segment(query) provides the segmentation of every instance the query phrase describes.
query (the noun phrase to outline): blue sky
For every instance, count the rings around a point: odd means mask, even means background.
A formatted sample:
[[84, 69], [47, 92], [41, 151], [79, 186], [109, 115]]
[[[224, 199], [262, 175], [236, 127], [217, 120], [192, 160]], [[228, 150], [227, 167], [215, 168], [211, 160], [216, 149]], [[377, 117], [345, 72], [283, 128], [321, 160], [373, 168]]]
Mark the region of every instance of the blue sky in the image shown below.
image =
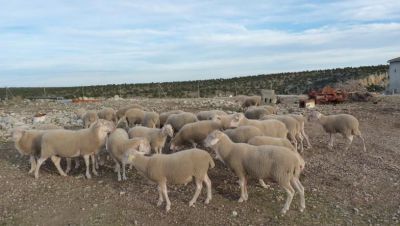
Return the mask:
[[353, 66], [385, 64], [388, 59], [400, 56], [400, 0], [371, 1], [367, 0], [317, 1], [286, 0], [280, 1], [247, 1], [223, 0], [219, 1], [203, 0], [174, 1], [82, 0], [49, 1], [0, 0], [0, 86], [73, 86], [102, 84], [156, 82], [214, 78], [225, 78], [244, 75]]

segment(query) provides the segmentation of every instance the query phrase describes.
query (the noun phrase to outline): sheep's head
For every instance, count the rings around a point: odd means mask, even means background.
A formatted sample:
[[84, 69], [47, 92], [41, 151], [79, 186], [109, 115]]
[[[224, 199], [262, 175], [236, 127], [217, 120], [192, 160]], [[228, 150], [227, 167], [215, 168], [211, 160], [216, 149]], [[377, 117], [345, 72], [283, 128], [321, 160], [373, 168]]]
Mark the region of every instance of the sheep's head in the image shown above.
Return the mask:
[[100, 119], [98, 120], [90, 127], [98, 131], [99, 135], [107, 135], [109, 133], [113, 132], [115, 130], [115, 126], [113, 122], [108, 121], [106, 120]]
[[144, 138], [145, 139], [141, 139], [139, 142], [139, 144], [138, 151], [141, 152], [142, 152], [146, 154], [150, 154], [151, 150], [151, 148], [150, 144], [148, 140]]
[[19, 141], [21, 139], [25, 132], [25, 129], [23, 128], [16, 128], [11, 131], [12, 140], [15, 142]]
[[125, 163], [132, 164], [135, 159], [140, 155], [145, 155], [145, 153], [143, 152], [139, 152], [136, 150], [129, 150], [127, 151], [126, 151], [123, 157], [123, 160]]
[[205, 147], [211, 147], [217, 144], [220, 140], [222, 136], [224, 136], [223, 132], [219, 131], [220, 130], [216, 130], [214, 131], [208, 135], [204, 142]]
[[231, 127], [235, 128], [239, 126], [240, 123], [245, 117], [243, 113], [237, 113], [230, 116], [231, 117], [232, 117], [231, 123]]
[[169, 124], [165, 124], [167, 125], [164, 125], [162, 129], [162, 133], [170, 137], [173, 137], [173, 133], [174, 133], [172, 126]]
[[316, 121], [321, 118], [322, 114], [320, 112], [316, 111], [311, 111], [308, 116], [308, 121]]

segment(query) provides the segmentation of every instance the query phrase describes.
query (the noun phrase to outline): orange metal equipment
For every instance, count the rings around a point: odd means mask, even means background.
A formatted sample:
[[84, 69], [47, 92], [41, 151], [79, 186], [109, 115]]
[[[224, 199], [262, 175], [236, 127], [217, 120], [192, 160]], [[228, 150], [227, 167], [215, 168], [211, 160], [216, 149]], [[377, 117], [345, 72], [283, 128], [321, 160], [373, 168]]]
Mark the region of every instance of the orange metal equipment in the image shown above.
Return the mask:
[[341, 90], [337, 90], [329, 86], [325, 86], [322, 90], [318, 91], [310, 91], [308, 95], [310, 99], [314, 99], [316, 104], [323, 104], [336, 103], [340, 103], [346, 101], [347, 99], [348, 94], [345, 92]]

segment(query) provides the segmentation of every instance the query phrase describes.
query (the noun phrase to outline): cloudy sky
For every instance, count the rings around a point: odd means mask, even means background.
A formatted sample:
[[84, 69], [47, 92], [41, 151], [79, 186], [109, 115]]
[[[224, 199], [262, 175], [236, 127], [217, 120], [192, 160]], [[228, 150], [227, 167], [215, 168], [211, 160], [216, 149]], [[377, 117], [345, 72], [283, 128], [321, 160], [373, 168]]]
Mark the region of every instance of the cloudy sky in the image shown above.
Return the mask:
[[157, 0], [153, 1], [103, 0], [42, 0], [0, 0], [0, 86], [73, 86], [103, 84], [155, 82], [230, 77], [255, 74], [353, 66], [385, 64], [388, 59], [400, 56], [400, 0], [373, 0], [314, 1], [290, 0], [276, 1], [198, 0], [176, 1]]

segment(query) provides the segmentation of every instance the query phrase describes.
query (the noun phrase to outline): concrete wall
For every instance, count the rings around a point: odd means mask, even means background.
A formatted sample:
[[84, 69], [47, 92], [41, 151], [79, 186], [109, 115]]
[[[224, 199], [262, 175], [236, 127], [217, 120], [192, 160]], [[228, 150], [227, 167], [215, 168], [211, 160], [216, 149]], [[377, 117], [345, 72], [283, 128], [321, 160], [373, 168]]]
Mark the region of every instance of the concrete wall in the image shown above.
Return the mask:
[[389, 82], [389, 86], [388, 91], [389, 93], [393, 92], [394, 89], [396, 93], [400, 93], [400, 62], [392, 62], [394, 63], [390, 63], [389, 70], [389, 78], [390, 76]]

